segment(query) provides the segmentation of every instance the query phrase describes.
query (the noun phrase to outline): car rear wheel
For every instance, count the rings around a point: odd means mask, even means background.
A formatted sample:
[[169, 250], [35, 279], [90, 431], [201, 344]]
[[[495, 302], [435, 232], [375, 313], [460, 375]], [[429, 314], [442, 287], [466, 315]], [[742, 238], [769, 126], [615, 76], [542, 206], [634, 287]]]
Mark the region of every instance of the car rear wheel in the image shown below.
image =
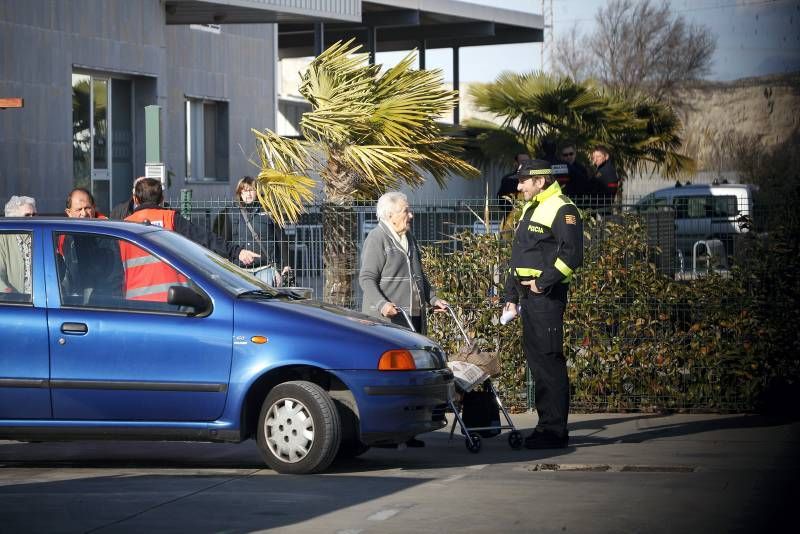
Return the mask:
[[263, 402], [260, 414], [257, 441], [262, 454], [268, 466], [280, 473], [299, 474], [319, 472], [328, 467], [338, 451], [341, 439], [341, 423], [333, 401], [324, 389], [314, 383], [303, 381], [284, 382], [273, 388]]

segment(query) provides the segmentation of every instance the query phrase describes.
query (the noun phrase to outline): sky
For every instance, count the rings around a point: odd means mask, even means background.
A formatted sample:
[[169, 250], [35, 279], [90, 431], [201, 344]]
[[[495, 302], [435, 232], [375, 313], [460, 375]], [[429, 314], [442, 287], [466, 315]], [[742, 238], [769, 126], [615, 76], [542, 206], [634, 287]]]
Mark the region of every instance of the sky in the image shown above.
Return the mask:
[[[667, 0], [675, 14], [683, 15], [689, 23], [707, 26], [717, 38], [717, 45], [708, 79], [723, 81], [783, 72], [800, 71], [800, 0]], [[513, 45], [503, 45], [461, 48], [460, 57], [461, 81], [492, 81], [504, 70], [523, 72], [541, 69], [541, 43], [525, 43]], [[599, 9], [607, 4], [607, 0], [553, 0], [553, 38], [566, 34], [575, 26], [582, 32], [591, 33], [595, 26], [595, 16]], [[462, 0], [467, 2], [542, 14], [542, 0]], [[452, 51], [448, 49], [426, 51], [426, 68], [442, 68], [446, 82], [452, 80]], [[379, 53], [376, 58], [379, 63], [392, 64], [400, 59], [405, 53]]]

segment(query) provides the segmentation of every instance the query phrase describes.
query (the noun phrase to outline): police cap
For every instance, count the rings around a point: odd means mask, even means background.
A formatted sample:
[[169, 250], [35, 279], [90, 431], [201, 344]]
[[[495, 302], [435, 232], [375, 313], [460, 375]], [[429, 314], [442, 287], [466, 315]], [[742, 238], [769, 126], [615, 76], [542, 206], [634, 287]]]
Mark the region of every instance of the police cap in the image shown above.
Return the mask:
[[545, 160], [538, 159], [524, 160], [517, 173], [517, 177], [520, 182], [529, 178], [552, 175], [552, 167], [551, 163]]

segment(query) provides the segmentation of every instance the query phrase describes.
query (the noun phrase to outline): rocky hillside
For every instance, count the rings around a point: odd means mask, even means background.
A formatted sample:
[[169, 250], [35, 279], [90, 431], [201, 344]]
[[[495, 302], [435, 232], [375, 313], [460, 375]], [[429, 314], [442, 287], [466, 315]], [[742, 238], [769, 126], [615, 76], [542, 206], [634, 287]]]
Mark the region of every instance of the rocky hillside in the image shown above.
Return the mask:
[[686, 88], [681, 94], [678, 108], [685, 125], [685, 152], [697, 160], [700, 169], [711, 171], [729, 171], [730, 153], [741, 143], [757, 143], [768, 149], [787, 140], [791, 133], [800, 129], [800, 72], [785, 75], [750, 78], [724, 83], [698, 83]]

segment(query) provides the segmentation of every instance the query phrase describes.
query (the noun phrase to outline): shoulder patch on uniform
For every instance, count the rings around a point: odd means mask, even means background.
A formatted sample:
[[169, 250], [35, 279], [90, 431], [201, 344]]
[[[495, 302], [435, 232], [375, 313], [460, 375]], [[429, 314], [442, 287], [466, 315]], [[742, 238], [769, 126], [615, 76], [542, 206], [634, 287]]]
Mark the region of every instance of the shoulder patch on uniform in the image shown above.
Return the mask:
[[575, 225], [577, 224], [577, 220], [575, 215], [571, 214], [565, 214], [564, 219], [566, 224]]

